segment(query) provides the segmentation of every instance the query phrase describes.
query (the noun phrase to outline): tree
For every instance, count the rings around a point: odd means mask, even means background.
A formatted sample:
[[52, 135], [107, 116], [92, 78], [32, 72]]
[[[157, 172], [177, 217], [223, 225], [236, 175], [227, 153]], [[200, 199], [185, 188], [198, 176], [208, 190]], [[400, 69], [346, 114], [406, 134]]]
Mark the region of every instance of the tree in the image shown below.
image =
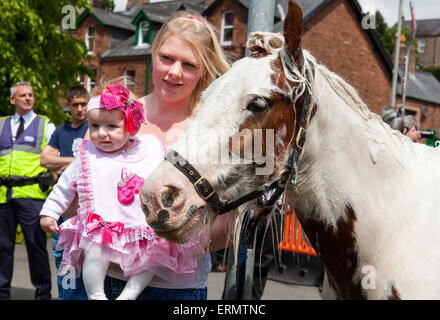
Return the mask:
[[101, 6], [107, 10], [112, 11], [114, 10], [115, 6], [114, 1], [112, 0], [100, 0], [99, 2], [100, 6]]
[[66, 14], [62, 7], [69, 6], [91, 9], [87, 0], [9, 0], [0, 2], [0, 116], [13, 114], [14, 109], [9, 100], [10, 93], [9, 88], [18, 81], [29, 81], [33, 86], [35, 97], [34, 110], [40, 114], [47, 115], [54, 123], [59, 124], [64, 121], [64, 113], [58, 102], [61, 91], [65, 94], [70, 86], [78, 84], [77, 76], [84, 74], [93, 75], [92, 70], [84, 64], [84, 60], [87, 56], [87, 50], [84, 43], [73, 36], [73, 30], [63, 30], [61, 26]]
[[[379, 10], [375, 12], [376, 17], [376, 27], [375, 31], [385, 50], [391, 59], [395, 48], [396, 35], [397, 31], [397, 24], [392, 27], [388, 27], [388, 26]], [[411, 31], [410, 27], [406, 25], [402, 24], [401, 34], [404, 34], [406, 38], [406, 45], [408, 45], [410, 39]], [[413, 46], [417, 49], [417, 44], [415, 40]], [[418, 59], [417, 50], [416, 52], [416, 60]]]

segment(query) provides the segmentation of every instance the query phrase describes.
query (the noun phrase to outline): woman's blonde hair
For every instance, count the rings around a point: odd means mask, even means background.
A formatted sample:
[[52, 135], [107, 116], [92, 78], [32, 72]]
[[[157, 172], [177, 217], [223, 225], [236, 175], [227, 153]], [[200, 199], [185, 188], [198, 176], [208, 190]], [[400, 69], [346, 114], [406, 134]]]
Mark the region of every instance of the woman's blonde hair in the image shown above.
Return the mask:
[[[106, 77], [102, 77], [96, 84], [92, 90], [91, 89], [90, 97], [94, 97], [95, 96], [100, 95], [101, 90], [105, 89], [108, 86], [118, 83], [124, 83], [124, 76], [119, 76], [121, 77], [112, 78], [110, 79]], [[129, 90], [129, 97], [132, 99], [137, 100], [140, 98], [139, 97]], [[130, 79], [128, 79], [132, 81], [134, 80]]]
[[169, 17], [158, 32], [152, 44], [152, 57], [155, 57], [163, 43], [172, 35], [180, 37], [187, 41], [194, 46], [201, 59], [206, 71], [197, 84], [192, 93], [191, 104], [192, 115], [196, 114], [201, 105], [201, 94], [209, 85], [213, 81], [224, 73], [229, 69], [229, 63], [218, 41], [214, 27], [205, 19], [199, 15], [191, 12], [183, 11], [179, 11]]

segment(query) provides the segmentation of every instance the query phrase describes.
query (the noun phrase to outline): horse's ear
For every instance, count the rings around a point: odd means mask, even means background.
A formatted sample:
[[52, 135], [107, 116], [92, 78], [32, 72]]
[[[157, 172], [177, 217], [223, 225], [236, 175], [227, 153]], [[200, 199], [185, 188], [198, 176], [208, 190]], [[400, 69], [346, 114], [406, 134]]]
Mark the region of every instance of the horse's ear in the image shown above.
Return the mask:
[[303, 61], [297, 61], [302, 59], [301, 37], [302, 23], [302, 11], [300, 7], [294, 2], [290, 0], [288, 12], [285, 18], [283, 33], [285, 40], [285, 45], [287, 50], [297, 63], [301, 63]]

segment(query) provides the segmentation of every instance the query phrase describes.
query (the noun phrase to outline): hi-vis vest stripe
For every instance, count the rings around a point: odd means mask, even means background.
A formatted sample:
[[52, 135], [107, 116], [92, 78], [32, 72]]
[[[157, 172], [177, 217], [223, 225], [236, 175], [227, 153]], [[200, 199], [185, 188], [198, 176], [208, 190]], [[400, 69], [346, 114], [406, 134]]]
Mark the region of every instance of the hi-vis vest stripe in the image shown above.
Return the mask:
[[[48, 170], [40, 165], [40, 155], [46, 143], [46, 131], [49, 120], [38, 115], [22, 134], [19, 139], [12, 144], [12, 134], [10, 128], [11, 117], [0, 118], [0, 145], [2, 149], [0, 151], [0, 177], [35, 177]], [[43, 192], [37, 183], [30, 185], [12, 187], [12, 198], [22, 198], [45, 199], [47, 196], [47, 192]], [[0, 203], [6, 203], [6, 186], [0, 186]]]
[[[12, 148], [1, 150], [0, 151], [0, 156], [6, 155], [11, 153], [13, 149], [14, 150], [18, 150], [36, 154], [40, 154], [44, 146], [42, 146], [43, 142], [45, 138], [45, 128], [46, 130], [45, 124], [46, 120], [48, 123], [47, 119], [40, 117], [38, 126], [37, 137], [36, 141], [35, 146], [22, 145], [18, 144], [14, 144]], [[7, 122], [6, 119], [0, 119], [0, 134], [3, 130], [3, 128], [6, 122]]]

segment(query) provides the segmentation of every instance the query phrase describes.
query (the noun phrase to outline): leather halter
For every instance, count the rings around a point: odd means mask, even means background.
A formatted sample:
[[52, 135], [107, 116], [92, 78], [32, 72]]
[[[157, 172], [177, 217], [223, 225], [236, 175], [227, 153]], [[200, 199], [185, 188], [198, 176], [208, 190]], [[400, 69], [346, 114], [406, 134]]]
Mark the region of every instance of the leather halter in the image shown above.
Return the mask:
[[[293, 146], [283, 170], [277, 178], [235, 199], [225, 201], [216, 191], [206, 178], [200, 175], [198, 171], [190, 164], [175, 150], [169, 149], [164, 158], [172, 164], [189, 179], [201, 198], [206, 201], [217, 215], [221, 215], [240, 206], [245, 203], [258, 198], [257, 205], [261, 210], [255, 215], [253, 220], [257, 220], [262, 217], [270, 213], [276, 201], [287, 188], [288, 183], [296, 184], [296, 178], [298, 170], [298, 160], [303, 148], [306, 137], [306, 133], [307, 121], [311, 104], [311, 94], [307, 88], [304, 92], [303, 106], [300, 118], [298, 131]], [[270, 198], [266, 199], [265, 194], [274, 190]], [[309, 64], [314, 76], [314, 65], [306, 60]], [[306, 80], [310, 83], [310, 75], [306, 72]]]

